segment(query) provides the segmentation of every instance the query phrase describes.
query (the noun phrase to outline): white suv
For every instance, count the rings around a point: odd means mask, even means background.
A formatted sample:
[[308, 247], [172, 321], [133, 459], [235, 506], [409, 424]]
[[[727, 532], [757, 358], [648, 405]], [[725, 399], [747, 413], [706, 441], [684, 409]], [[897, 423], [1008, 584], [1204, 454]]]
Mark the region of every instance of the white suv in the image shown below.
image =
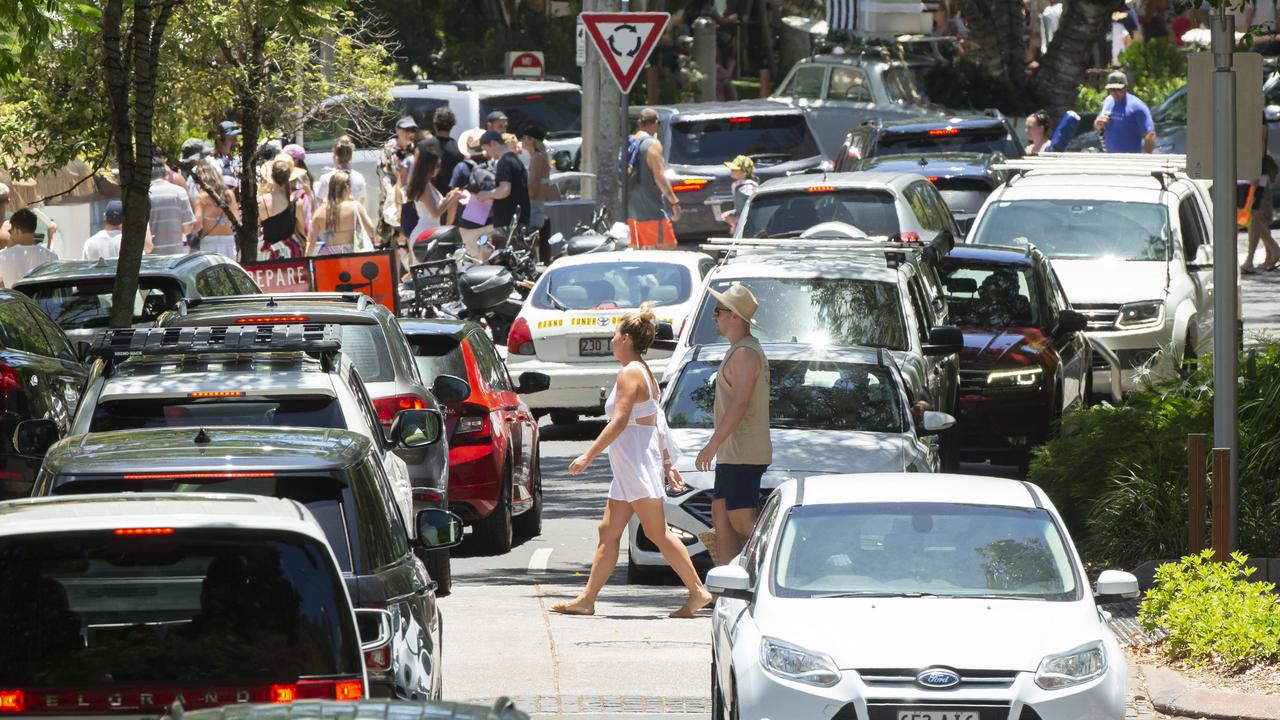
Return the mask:
[[[1124, 391], [1134, 390], [1136, 378], [1146, 371], [1156, 378], [1167, 377], [1212, 347], [1213, 306], [1212, 207], [1206, 183], [1193, 180], [1179, 169], [1185, 164], [1184, 156], [1108, 156], [1080, 154], [1013, 161], [1007, 165], [1021, 172], [991, 194], [978, 214], [966, 242], [999, 245], [1035, 244], [1049, 259], [1073, 307], [1088, 317], [1090, 333], [1119, 357]], [[1110, 393], [1110, 366], [1100, 353], [1094, 357], [1093, 393]]]

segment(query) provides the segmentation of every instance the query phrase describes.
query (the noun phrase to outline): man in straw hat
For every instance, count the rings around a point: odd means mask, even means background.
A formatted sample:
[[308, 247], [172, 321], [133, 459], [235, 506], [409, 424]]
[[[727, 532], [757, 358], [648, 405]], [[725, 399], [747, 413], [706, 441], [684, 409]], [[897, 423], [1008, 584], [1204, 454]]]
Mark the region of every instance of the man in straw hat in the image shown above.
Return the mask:
[[751, 333], [758, 304], [751, 290], [736, 282], [723, 292], [708, 290], [717, 302], [713, 315], [717, 330], [731, 345], [716, 376], [714, 408], [715, 430], [707, 445], [697, 456], [694, 466], [700, 471], [710, 471], [713, 457], [716, 463], [712, 508], [714, 535], [713, 559], [719, 564], [726, 563], [740, 552], [756, 521], [762, 477], [772, 459], [769, 420], [770, 377], [768, 364], [759, 342]]

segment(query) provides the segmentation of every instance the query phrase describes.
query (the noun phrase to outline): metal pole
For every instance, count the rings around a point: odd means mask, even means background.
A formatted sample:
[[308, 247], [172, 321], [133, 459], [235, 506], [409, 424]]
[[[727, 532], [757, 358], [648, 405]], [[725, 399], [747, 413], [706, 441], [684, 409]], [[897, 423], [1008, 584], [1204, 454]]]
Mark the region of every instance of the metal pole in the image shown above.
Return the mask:
[[[624, 164], [630, 158], [622, 157], [626, 151], [629, 126], [628, 118], [629, 112], [629, 97], [627, 93], [620, 91], [620, 137], [622, 141], [618, 151]], [[629, 174], [624, 170], [621, 174], [619, 181], [621, 215], [615, 217], [615, 221], [627, 222], [629, 217]], [[630, 0], [621, 0], [621, 12], [629, 12]]]
[[[1211, 20], [1211, 44], [1214, 61], [1212, 81], [1213, 123], [1213, 186], [1212, 191], [1214, 251], [1214, 353], [1213, 357], [1214, 385], [1214, 447], [1227, 449], [1227, 485], [1230, 489], [1229, 512], [1216, 516], [1228, 519], [1227, 544], [1234, 549], [1237, 540], [1238, 500], [1236, 476], [1238, 471], [1238, 354], [1237, 307], [1238, 303], [1237, 252], [1235, 216], [1236, 160], [1236, 136], [1235, 79], [1232, 68], [1234, 41], [1234, 22], [1222, 3]], [[1219, 476], [1215, 473], [1215, 497], [1220, 483]]]
[[[620, 146], [625, 148], [625, 134], [618, 135], [623, 125], [614, 115], [620, 105], [615, 99], [615, 93], [620, 93], [597, 50], [589, 44], [583, 76], [583, 120], [582, 163], [583, 171], [595, 174], [590, 186], [596, 202], [609, 208], [611, 219], [625, 219], [626, 209], [622, 203], [620, 175], [617, 159]], [[619, 11], [620, 0], [584, 0], [583, 9], [587, 12]]]

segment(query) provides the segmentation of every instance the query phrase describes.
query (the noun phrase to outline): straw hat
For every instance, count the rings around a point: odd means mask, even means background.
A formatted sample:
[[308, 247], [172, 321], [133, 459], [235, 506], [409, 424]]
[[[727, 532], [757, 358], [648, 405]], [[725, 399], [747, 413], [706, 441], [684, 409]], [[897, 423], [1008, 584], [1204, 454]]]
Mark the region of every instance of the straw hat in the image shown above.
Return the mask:
[[758, 307], [758, 302], [749, 289], [739, 283], [734, 283], [722, 293], [711, 289], [707, 290], [714, 298], [753, 327], [760, 327], [753, 319]]

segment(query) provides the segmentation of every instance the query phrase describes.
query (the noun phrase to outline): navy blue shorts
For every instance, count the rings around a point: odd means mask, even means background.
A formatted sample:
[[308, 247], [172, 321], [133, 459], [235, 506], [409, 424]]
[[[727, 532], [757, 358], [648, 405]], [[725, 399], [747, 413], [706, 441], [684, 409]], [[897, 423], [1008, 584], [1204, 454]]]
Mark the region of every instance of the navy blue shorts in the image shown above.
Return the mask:
[[713, 499], [723, 500], [727, 510], [738, 510], [759, 507], [762, 477], [768, 466], [764, 465], [736, 464], [717, 463], [715, 467], [715, 476], [713, 492]]

